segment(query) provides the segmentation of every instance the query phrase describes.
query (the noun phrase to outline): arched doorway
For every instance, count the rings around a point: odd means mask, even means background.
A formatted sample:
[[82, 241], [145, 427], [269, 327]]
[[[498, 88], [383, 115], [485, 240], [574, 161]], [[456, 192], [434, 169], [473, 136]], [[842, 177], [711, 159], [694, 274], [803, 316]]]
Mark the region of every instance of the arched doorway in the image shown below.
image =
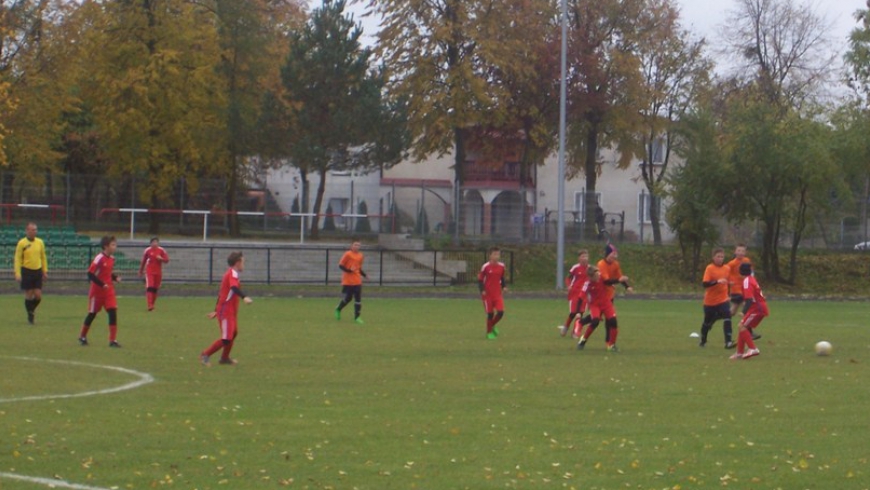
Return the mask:
[[477, 190], [466, 191], [463, 202], [463, 209], [464, 225], [463, 234], [468, 235], [479, 235], [483, 233], [484, 219], [484, 202], [483, 198]]
[[504, 191], [497, 195], [493, 201], [491, 206], [492, 220], [492, 235], [497, 236], [513, 238], [521, 238], [523, 235], [523, 228], [525, 224], [523, 217], [523, 211], [524, 201], [519, 192], [513, 191]]

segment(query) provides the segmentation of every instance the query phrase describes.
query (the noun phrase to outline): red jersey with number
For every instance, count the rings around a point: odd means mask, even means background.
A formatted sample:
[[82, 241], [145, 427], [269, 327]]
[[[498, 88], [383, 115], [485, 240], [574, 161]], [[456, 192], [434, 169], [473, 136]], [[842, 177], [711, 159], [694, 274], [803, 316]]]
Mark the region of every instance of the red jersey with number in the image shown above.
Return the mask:
[[569, 271], [568, 277], [566, 281], [568, 288], [568, 300], [582, 299], [584, 286], [588, 278], [587, 275], [588, 264], [581, 264], [577, 263]]
[[114, 286], [112, 278], [114, 265], [114, 257], [105, 254], [101, 252], [93, 260], [87, 272], [92, 274], [109, 287], [105, 289], [94, 282], [91, 282], [90, 290], [90, 294], [100, 294], [112, 290]]
[[144, 272], [150, 275], [161, 275], [163, 263], [170, 261], [168, 255], [163, 247], [149, 247], [145, 249], [140, 267], [140, 272], [144, 270]]
[[750, 275], [745, 277], [742, 283], [743, 293], [744, 299], [753, 301], [752, 309], [757, 309], [763, 316], [767, 316], [769, 314], [769, 310], [761, 288], [754, 276]]
[[478, 276], [478, 282], [483, 285], [483, 291], [489, 296], [500, 296], [504, 285], [505, 267], [504, 263], [500, 262], [495, 263], [487, 262], [482, 267]]
[[220, 287], [218, 299], [215, 311], [218, 313], [219, 318], [235, 317], [237, 315], [239, 303], [239, 297], [232, 288], [241, 289], [239, 273], [235, 268], [230, 267], [223, 276]]

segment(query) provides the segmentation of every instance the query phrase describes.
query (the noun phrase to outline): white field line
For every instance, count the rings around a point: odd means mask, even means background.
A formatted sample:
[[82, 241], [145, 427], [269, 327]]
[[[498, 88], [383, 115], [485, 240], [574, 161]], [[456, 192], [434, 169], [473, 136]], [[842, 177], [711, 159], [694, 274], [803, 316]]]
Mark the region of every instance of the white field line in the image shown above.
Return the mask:
[[[18, 357], [0, 356], [7, 359], [35, 362], [45, 362], [110, 370], [131, 375], [139, 379], [132, 382], [116, 387], [77, 393], [48, 395], [42, 395], [12, 398], [0, 398], [0, 403], [7, 403], [25, 401], [35, 401], [84, 397], [109, 394], [134, 389], [155, 381], [150, 374], [115, 366], [109, 366], [72, 361], [58, 360], [49, 360], [26, 357]], [[76, 490], [112, 490], [112, 489], [68, 482], [60, 479], [29, 476], [12, 473], [0, 472], [0, 479], [14, 480], [27, 482], [46, 486], [50, 488], [60, 488]]]
[[56, 479], [26, 476], [12, 473], [0, 472], [0, 479], [5, 479], [21, 481], [42, 485], [52, 488], [61, 488], [79, 490], [113, 490], [105, 487], [98, 487], [67, 482], [67, 481]]
[[55, 399], [62, 399], [84, 397], [109, 394], [134, 389], [153, 382], [154, 378], [150, 374], [115, 366], [110, 366], [79, 362], [62, 360], [48, 360], [26, 357], [16, 357], [0, 356], [9, 359], [37, 362], [44, 362], [102, 369], [119, 372], [131, 375], [139, 379], [129, 383], [115, 387], [78, 393], [41, 395], [7, 398], [0, 398], [0, 403], [6, 403], [26, 401], [37, 401]]

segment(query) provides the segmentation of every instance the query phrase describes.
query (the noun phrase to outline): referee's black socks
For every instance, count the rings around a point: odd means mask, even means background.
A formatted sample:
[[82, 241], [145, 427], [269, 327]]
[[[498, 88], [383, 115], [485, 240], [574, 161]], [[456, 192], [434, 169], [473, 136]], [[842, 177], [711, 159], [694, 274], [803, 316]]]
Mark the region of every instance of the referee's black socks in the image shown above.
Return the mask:
[[33, 313], [41, 301], [41, 299], [25, 299], [24, 302], [25, 308], [28, 313]]

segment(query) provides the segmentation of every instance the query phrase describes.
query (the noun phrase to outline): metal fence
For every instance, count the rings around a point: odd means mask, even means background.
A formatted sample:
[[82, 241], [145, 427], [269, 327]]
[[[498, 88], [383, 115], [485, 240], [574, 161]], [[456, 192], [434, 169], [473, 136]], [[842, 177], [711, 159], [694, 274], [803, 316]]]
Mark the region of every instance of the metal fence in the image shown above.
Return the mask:
[[[467, 186], [460, 190], [460, 221], [454, 220], [456, 196], [450, 181], [406, 178], [381, 178], [378, 174], [360, 175], [338, 172], [329, 175], [320, 213], [315, 217], [309, 213], [310, 206], [300, 202], [303, 192], [298, 177], [288, 170], [277, 170], [246, 178], [235, 198], [239, 213], [236, 217], [242, 235], [282, 239], [303, 243], [310, 228], [312, 218], [317, 220], [320, 237], [344, 242], [351, 236], [367, 236], [373, 239], [377, 234], [398, 233], [431, 238], [431, 243], [450, 243], [456, 240], [474, 243], [553, 243], [556, 239], [557, 213], [551, 209], [540, 209], [532, 189], [497, 190]], [[157, 206], [144, 200], [149, 184], [144, 176], [127, 175], [118, 177], [70, 173], [42, 175], [38, 180], [27, 180], [13, 172], [0, 170], [0, 222], [19, 225], [33, 219], [42, 225], [69, 225], [78, 230], [109, 232], [124, 237], [153, 233], [212, 240], [227, 236], [231, 217], [226, 210], [227, 182], [220, 179], [180, 178], [170, 186], [171, 190]], [[801, 248], [853, 249], [859, 243], [870, 241], [870, 226], [857, 217], [863, 215], [858, 205], [853, 215], [838, 220], [829, 218], [813, 219], [801, 239]], [[650, 228], [631, 229], [633, 216], [630, 210], [607, 213], [604, 230], [595, 237], [584, 236], [582, 217], [577, 211], [565, 211], [566, 239], [573, 242], [611, 239], [621, 242], [650, 243]], [[719, 224], [721, 244], [744, 242], [755, 248], [761, 245], [760, 225], [752, 223], [736, 226], [723, 221]], [[789, 247], [790, 231], [782, 229], [780, 246]], [[307, 203], [313, 202], [317, 182], [312, 180]]]
[[[170, 256], [170, 263], [163, 267], [163, 281], [173, 283], [214, 283], [220, 281], [227, 267], [226, 257], [233, 251], [243, 251], [245, 259], [244, 283], [274, 285], [339, 285], [342, 273], [337, 264], [346, 249], [342, 248], [287, 246], [282, 245], [230, 244], [202, 245], [162, 243]], [[366, 284], [382, 286], [442, 286], [475, 283], [481, 266], [488, 260], [486, 251], [436, 251], [364, 249], [365, 258], [364, 269], [367, 274]], [[73, 243], [57, 244], [47, 243], [46, 248], [51, 280], [70, 281], [86, 280], [86, 272], [92, 259], [100, 250], [99, 245], [92, 243]], [[120, 241], [115, 256], [115, 270], [127, 282], [135, 280], [146, 244]], [[0, 272], [6, 280], [13, 280], [13, 261], [15, 242], [8, 240], [0, 244]], [[506, 265], [506, 281], [513, 284], [514, 272], [514, 256], [512, 251], [503, 251], [503, 260]]]

